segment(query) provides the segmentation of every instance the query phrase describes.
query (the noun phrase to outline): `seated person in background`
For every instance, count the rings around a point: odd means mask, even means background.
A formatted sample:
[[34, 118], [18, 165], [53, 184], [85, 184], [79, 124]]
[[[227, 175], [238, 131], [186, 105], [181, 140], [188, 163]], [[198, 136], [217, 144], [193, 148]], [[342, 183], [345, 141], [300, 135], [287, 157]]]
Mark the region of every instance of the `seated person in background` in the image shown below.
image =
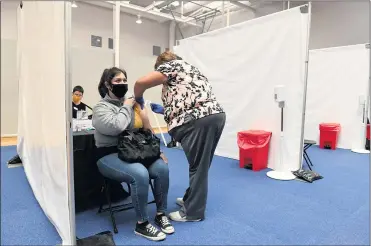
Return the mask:
[[77, 111], [86, 111], [87, 105], [81, 102], [82, 98], [83, 98], [84, 90], [81, 86], [78, 85], [73, 88], [72, 106], [72, 118], [77, 118]]
[[[145, 110], [142, 110], [131, 95], [127, 95], [128, 88], [126, 71], [113, 67], [114, 68], [104, 70], [98, 87], [100, 95], [104, 98], [93, 108], [93, 126], [95, 129], [95, 140], [97, 148], [97, 164], [100, 172], [104, 177], [121, 182], [129, 183], [131, 187], [131, 196], [136, 213], [137, 221], [135, 229], [135, 234], [139, 235], [151, 240], [157, 241], [164, 240], [167, 236], [163, 233], [170, 234], [174, 233], [174, 229], [165, 213], [167, 208], [167, 200], [169, 185], [169, 171], [166, 158], [162, 153], [161, 157], [148, 167], [140, 163], [127, 163], [118, 158], [117, 149], [118, 139], [118, 135], [127, 129], [140, 128], [152, 129], [147, 115]], [[156, 225], [160, 227], [161, 231], [149, 223], [149, 217], [147, 213], [149, 182], [150, 179], [154, 179], [155, 199], [157, 208], [157, 212], [154, 221]]]

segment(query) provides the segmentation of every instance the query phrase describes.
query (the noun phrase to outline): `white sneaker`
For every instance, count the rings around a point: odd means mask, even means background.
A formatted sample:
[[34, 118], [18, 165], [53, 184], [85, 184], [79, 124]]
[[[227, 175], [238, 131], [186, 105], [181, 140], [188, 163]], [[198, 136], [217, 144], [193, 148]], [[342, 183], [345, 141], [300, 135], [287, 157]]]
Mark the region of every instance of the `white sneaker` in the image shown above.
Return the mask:
[[176, 200], [176, 204], [182, 207], [184, 206], [184, 203], [183, 198], [177, 198]]
[[177, 212], [173, 212], [169, 214], [169, 218], [174, 221], [181, 222], [197, 222], [201, 221], [201, 219], [197, 219], [193, 220], [187, 219], [186, 216], [181, 214], [180, 211], [175, 211]]

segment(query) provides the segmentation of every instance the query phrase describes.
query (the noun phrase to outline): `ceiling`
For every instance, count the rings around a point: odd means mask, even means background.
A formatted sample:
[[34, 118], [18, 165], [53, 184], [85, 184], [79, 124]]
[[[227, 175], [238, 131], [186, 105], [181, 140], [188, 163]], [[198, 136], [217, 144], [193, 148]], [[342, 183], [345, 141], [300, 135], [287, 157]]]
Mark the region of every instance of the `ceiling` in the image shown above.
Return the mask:
[[[278, 4], [281, 6], [283, 3], [283, 8], [287, 8], [288, 3], [287, 1], [267, 0], [232, 1], [221, 0], [217, 1], [196, 1], [188, 0], [184, 1], [170, 0], [158, 1], [148, 0], [112, 1], [105, 1], [103, 0], [97, 1], [79, 0], [87, 3], [103, 7], [112, 9], [114, 5], [119, 4], [121, 12], [137, 16], [140, 18], [145, 18], [157, 21], [159, 22], [174, 21], [179, 24], [192, 25], [202, 27], [207, 20], [210, 19], [214, 20], [215, 17], [225, 14], [243, 10], [250, 11], [254, 13], [259, 11], [259, 8], [268, 5]], [[306, 2], [291, 1], [290, 6], [291, 7], [304, 4]]]
[[[132, 0], [130, 1], [120, 1], [121, 11], [124, 12], [135, 15], [139, 15], [142, 17], [155, 20], [162, 22], [173, 20], [182, 23], [187, 23], [191, 25], [201, 25], [201, 23], [207, 19], [223, 14], [223, 8], [225, 14], [229, 9], [229, 12], [238, 11], [238, 10], [247, 9], [251, 11], [255, 11], [255, 8], [260, 4], [266, 1], [262, 0], [238, 1], [184, 1], [168, 0], [162, 1], [140, 0]], [[85, 1], [88, 3], [110, 8], [116, 3], [113, 1]]]
[[174, 0], [160, 1], [153, 1], [153, 2], [146, 0], [131, 0], [130, 4], [136, 5], [153, 9], [167, 14], [171, 14], [177, 17], [189, 17], [197, 20], [205, 18], [205, 14], [210, 13], [210, 15], [214, 15], [215, 13], [220, 14], [222, 13], [223, 5], [225, 10], [228, 8], [239, 9], [243, 8], [245, 3], [248, 8], [251, 4], [247, 1], [223, 1], [205, 1], [178, 1]]

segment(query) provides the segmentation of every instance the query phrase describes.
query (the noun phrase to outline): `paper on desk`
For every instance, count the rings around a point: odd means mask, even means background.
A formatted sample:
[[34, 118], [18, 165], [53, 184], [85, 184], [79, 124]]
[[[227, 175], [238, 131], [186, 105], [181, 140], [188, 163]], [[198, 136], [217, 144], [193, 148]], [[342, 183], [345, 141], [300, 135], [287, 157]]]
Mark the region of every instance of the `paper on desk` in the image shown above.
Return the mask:
[[79, 129], [83, 130], [90, 129], [94, 129], [92, 125], [92, 120], [87, 119], [83, 120], [81, 120], [73, 119], [72, 126], [73, 131], [77, 131]]

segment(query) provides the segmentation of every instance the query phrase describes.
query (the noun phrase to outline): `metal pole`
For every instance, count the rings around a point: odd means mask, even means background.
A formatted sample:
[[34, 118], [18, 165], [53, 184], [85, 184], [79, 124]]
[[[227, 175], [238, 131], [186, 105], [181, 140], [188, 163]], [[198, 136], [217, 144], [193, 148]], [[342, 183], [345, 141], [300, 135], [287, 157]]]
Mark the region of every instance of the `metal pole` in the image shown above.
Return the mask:
[[184, 36], [177, 22], [172, 10], [171, 11], [171, 7], [170, 9], [168, 5], [169, 12], [170, 11], [175, 23], [177, 28], [178, 28], [179, 32], [181, 35], [182, 39], [184, 39]]
[[290, 9], [290, 1], [288, 1], [287, 4], [287, 9]]
[[175, 21], [171, 21], [169, 27], [169, 47], [170, 51], [173, 51], [173, 49], [175, 41], [176, 26]]
[[120, 7], [121, 9], [120, 1], [116, 1], [115, 3], [113, 19], [114, 34], [113, 32], [114, 40], [114, 65], [115, 67], [119, 67], [120, 65], [120, 23]]
[[74, 186], [74, 174], [73, 151], [72, 121], [71, 95], [72, 87], [71, 64], [71, 11], [71, 1], [64, 1], [64, 24], [65, 58], [65, 93], [66, 101], [65, 99], [66, 122], [66, 143], [67, 165], [67, 172], [68, 178], [67, 182], [68, 186], [68, 199], [69, 213], [70, 235], [70, 241], [71, 245], [76, 245], [75, 203]]
[[299, 169], [303, 168], [302, 167], [303, 154], [304, 138], [305, 123], [306, 105], [307, 88], [308, 78], [309, 55], [309, 41], [311, 25], [311, 23], [312, 3], [310, 1], [308, 4], [308, 20], [307, 33], [306, 54], [305, 66], [304, 81], [304, 86], [302, 115], [302, 120], [301, 137], [300, 144], [299, 165]]
[[213, 21], [217, 13], [216, 10], [211, 21], [210, 22], [209, 26], [206, 32], [208, 32], [209, 31]]
[[[371, 109], [370, 106], [371, 87], [371, 51], [370, 44], [366, 44], [366, 49], [368, 49], [369, 53], [369, 81], [367, 90], [366, 95], [365, 110], [365, 114], [364, 121], [366, 128], [365, 126], [364, 132], [365, 130], [365, 135], [363, 136], [367, 136], [367, 121], [369, 118], [370, 114], [369, 110]], [[371, 1], [369, 5], [371, 12]], [[371, 20], [371, 16], [369, 16], [370, 21]], [[366, 138], [364, 138], [365, 143], [366, 142]], [[370, 34], [370, 39], [371, 37], [371, 32]]]
[[226, 1], [223, 0], [222, 3], [222, 26], [225, 27], [225, 3], [224, 2]]
[[227, 11], [227, 26], [231, 25], [230, 24], [230, 8], [228, 8]]
[[184, 3], [185, 2], [181, 1], [181, 18], [185, 17], [183, 16], [184, 14]]

